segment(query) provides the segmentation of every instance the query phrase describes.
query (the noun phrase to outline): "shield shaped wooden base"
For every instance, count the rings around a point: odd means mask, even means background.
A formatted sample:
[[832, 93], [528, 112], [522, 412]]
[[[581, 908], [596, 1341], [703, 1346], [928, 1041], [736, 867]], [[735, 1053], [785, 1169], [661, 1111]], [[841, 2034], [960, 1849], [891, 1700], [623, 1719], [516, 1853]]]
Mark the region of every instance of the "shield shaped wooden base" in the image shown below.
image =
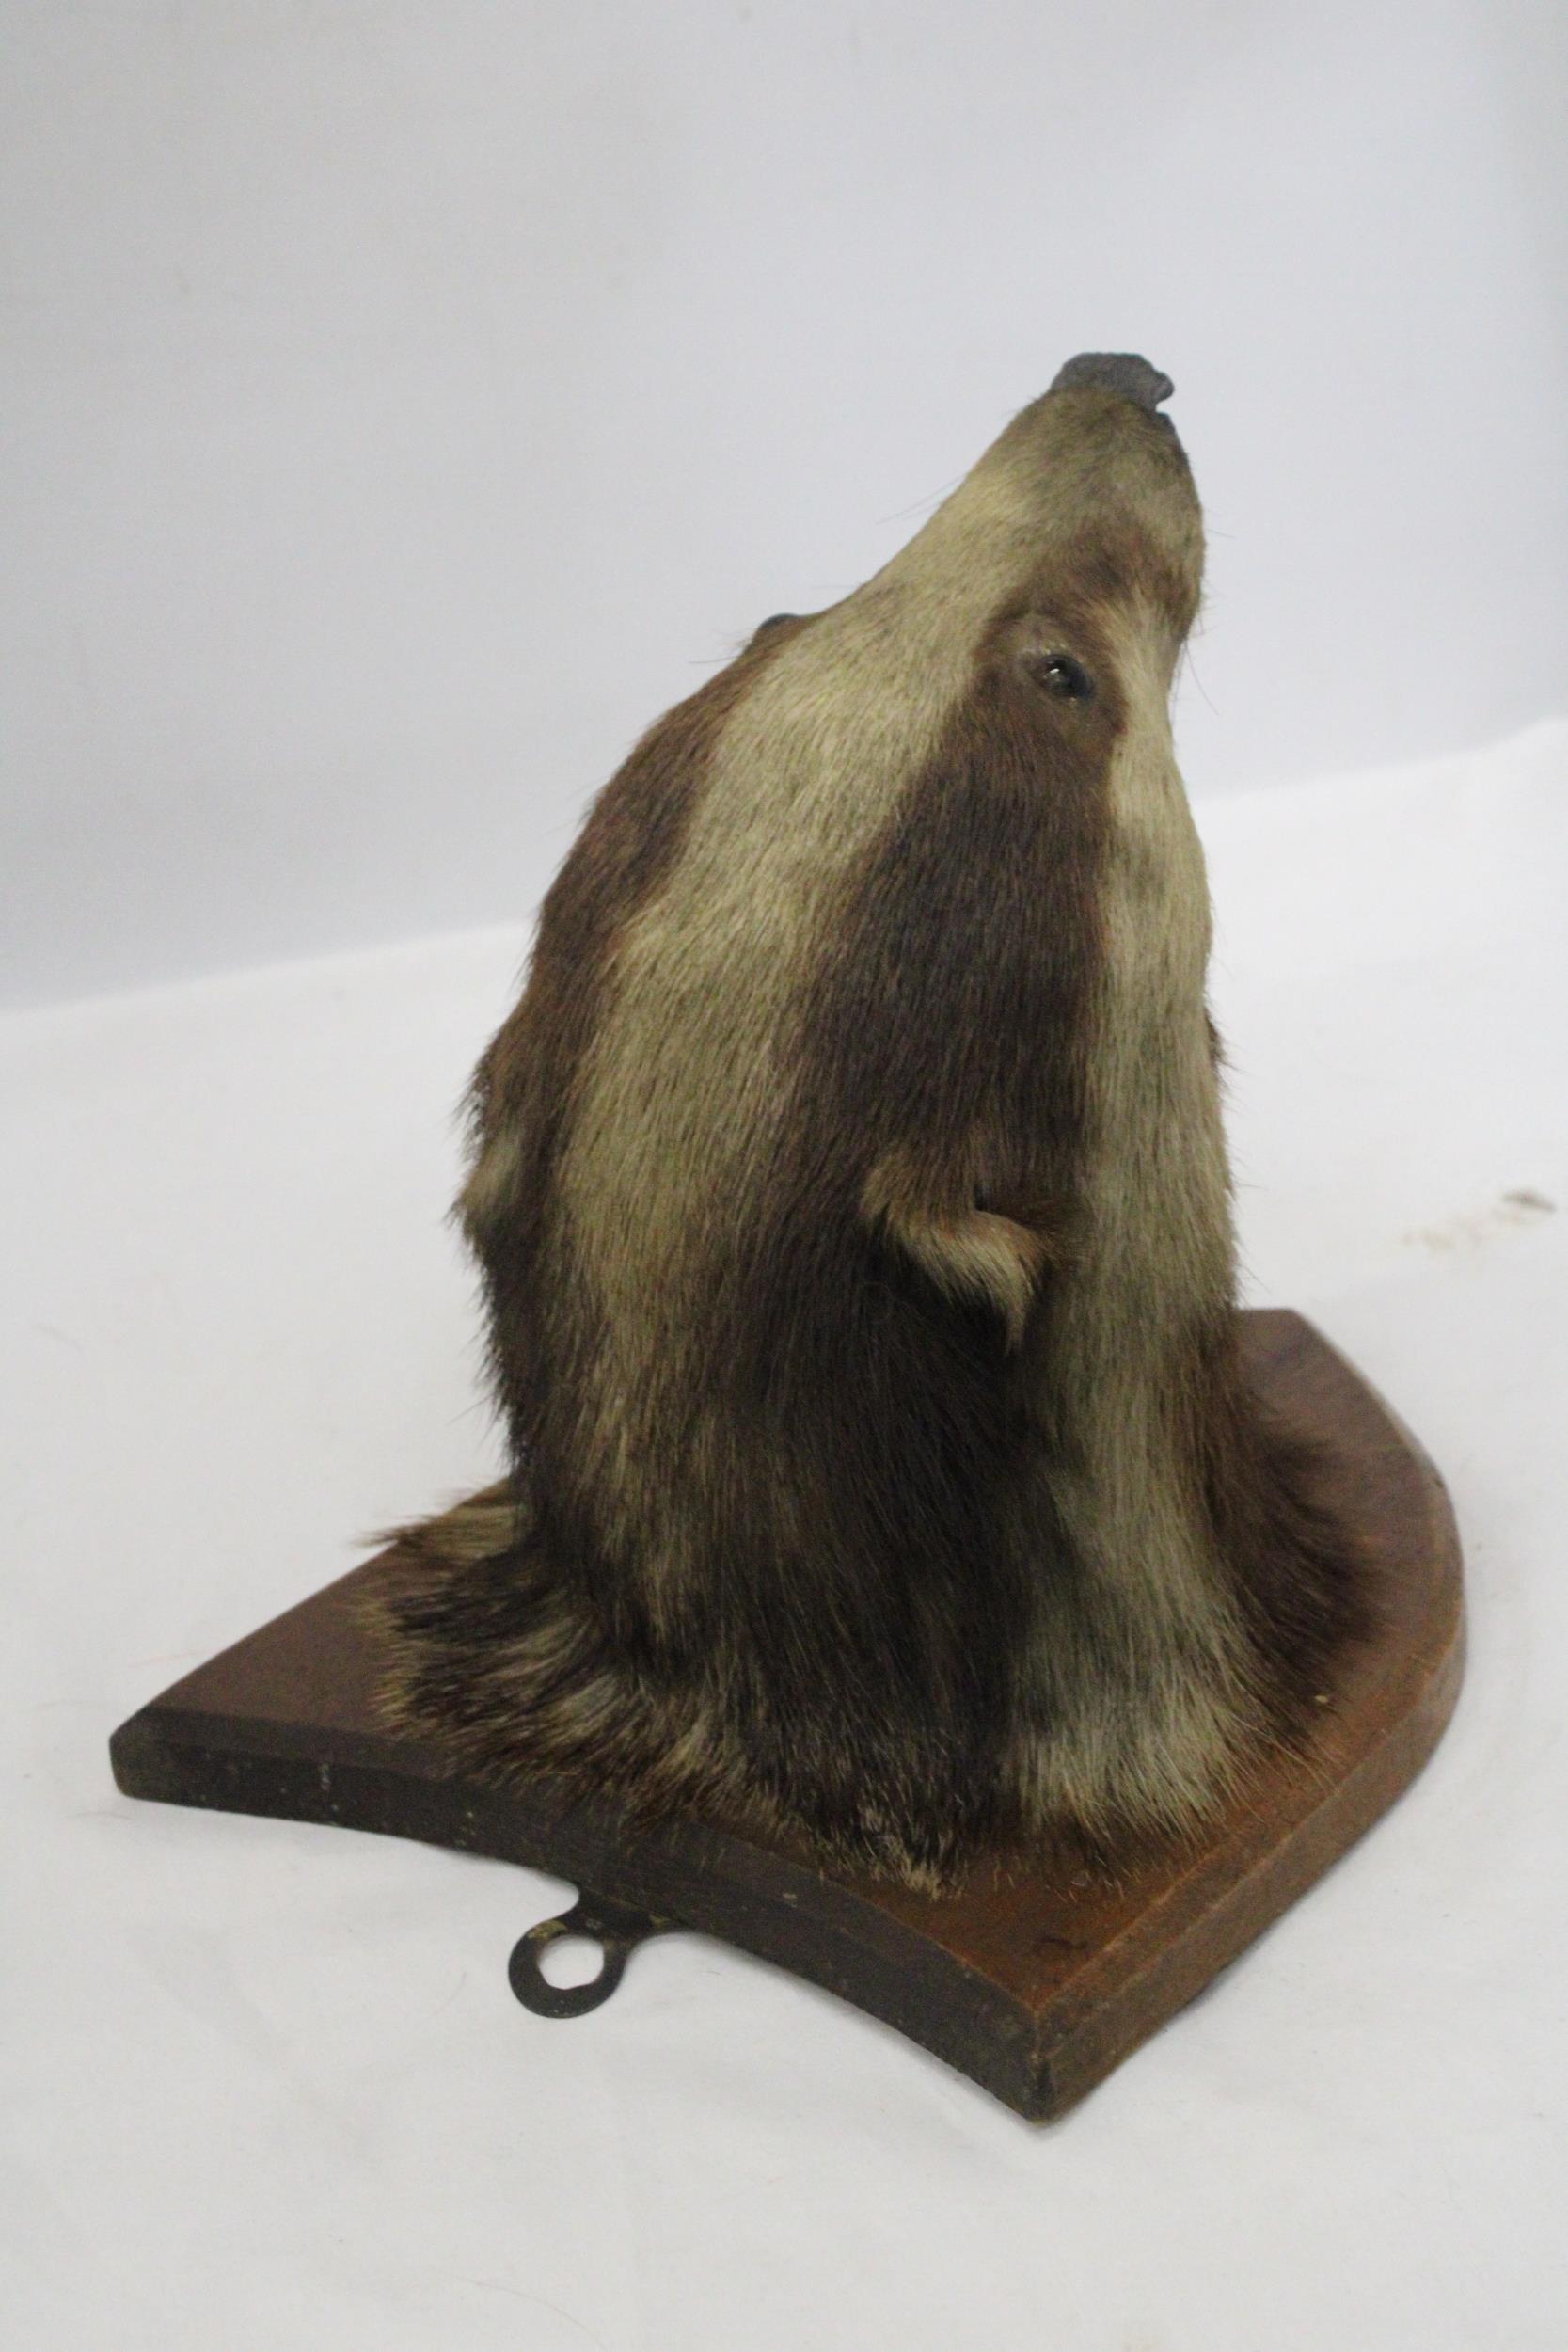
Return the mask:
[[[1456, 1698], [1464, 1651], [1460, 1557], [1452, 1515], [1440, 1479], [1418, 1447], [1360, 1377], [1300, 1316], [1272, 1310], [1243, 1318], [1251, 1374], [1283, 1417], [1324, 1444], [1336, 1499], [1378, 1564], [1383, 1627], [1327, 1694], [1309, 1755], [1273, 1760], [1201, 1840], [1109, 1862], [1085, 1853], [1000, 1854], [958, 1894], [938, 1899], [819, 1871], [803, 1854], [695, 1817], [631, 1832], [610, 1802], [577, 1799], [548, 1777], [503, 1789], [460, 1778], [438, 1750], [380, 1730], [373, 1707], [377, 1655], [356, 1601], [378, 1571], [372, 1560], [191, 1673], [122, 1724], [110, 1742], [116, 1782], [130, 1796], [390, 1833], [538, 1867], [578, 1885], [575, 1911], [531, 1930], [512, 1956], [517, 1995], [542, 2015], [577, 2016], [615, 1989], [628, 1951], [646, 1934], [675, 1926], [705, 1931], [794, 1970], [893, 2025], [1033, 2120], [1058, 2116], [1190, 1999], [1319, 1876], [1405, 1788], [1433, 1748]], [[558, 1990], [537, 1965], [544, 1945], [566, 1931], [593, 1933], [605, 1946], [605, 1970], [591, 1985]]]

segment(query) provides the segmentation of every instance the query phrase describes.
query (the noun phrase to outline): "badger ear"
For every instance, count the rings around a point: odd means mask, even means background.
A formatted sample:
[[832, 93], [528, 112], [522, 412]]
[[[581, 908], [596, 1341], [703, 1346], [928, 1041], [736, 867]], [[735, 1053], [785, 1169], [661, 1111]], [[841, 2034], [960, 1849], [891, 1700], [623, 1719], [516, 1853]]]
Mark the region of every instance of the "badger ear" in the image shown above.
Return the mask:
[[931, 1182], [907, 1151], [895, 1147], [873, 1168], [863, 1190], [862, 1208], [867, 1219], [919, 1267], [944, 1295], [990, 1306], [1002, 1319], [1009, 1349], [1018, 1348], [1049, 1250], [1045, 1235], [1007, 1216], [977, 1206], [957, 1180], [950, 1188]]

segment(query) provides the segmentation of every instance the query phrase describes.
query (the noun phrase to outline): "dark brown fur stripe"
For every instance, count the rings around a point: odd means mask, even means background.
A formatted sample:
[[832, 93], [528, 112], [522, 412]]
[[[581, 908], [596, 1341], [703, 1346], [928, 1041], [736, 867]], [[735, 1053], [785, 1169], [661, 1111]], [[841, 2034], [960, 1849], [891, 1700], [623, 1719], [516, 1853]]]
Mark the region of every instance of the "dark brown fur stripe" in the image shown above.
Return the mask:
[[1368, 1636], [1375, 1620], [1374, 1564], [1360, 1557], [1329, 1501], [1326, 1466], [1317, 1447], [1277, 1424], [1248, 1385], [1242, 1366], [1238, 1320], [1230, 1311], [1199, 1344], [1187, 1391], [1193, 1415], [1193, 1448], [1218, 1550], [1230, 1571], [1258, 1662], [1257, 1683], [1275, 1736], [1293, 1743], [1301, 1741], [1331, 1688], [1344, 1646]]
[[1004, 673], [982, 677], [846, 900], [829, 959], [800, 1006], [800, 1079], [783, 1128], [793, 1140], [747, 1254], [728, 1271], [713, 1338], [714, 1378], [760, 1465], [761, 1515], [743, 1487], [728, 1542], [747, 1558], [721, 1632], [750, 1754], [774, 1800], [840, 1851], [895, 1868], [916, 1827], [921, 1867], [945, 1872], [1003, 1826], [995, 1808], [1009, 1675], [1030, 1611], [1029, 1572], [999, 1539], [996, 1504], [1036, 1433], [1020, 1368], [993, 1307], [947, 1298], [867, 1221], [861, 1205], [868, 1173], [891, 1151], [918, 1160], [936, 1200], [975, 1206], [974, 1143], [987, 1138], [978, 1194], [1069, 1248], [1080, 1183], [1085, 1038], [1097, 968], [1096, 885], [1104, 833], [1104, 770], [1117, 718], [1109, 697], [1085, 738]]

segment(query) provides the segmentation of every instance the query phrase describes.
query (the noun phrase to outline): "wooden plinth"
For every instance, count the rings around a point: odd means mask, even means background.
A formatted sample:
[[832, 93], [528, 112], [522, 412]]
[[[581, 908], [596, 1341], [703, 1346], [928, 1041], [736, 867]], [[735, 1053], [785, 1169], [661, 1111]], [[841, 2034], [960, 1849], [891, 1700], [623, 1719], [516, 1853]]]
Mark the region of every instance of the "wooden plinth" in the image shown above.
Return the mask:
[[599, 1934], [607, 1949], [605, 1978], [567, 1994], [546, 1985], [536, 1954], [564, 1923], [543, 1922], [512, 1956], [517, 1994], [544, 2015], [577, 2015], [607, 1996], [635, 1942], [664, 1926], [702, 1930], [791, 1969], [886, 2020], [1033, 2120], [1058, 2116], [1186, 2003], [1319, 1876], [1405, 1788], [1433, 1748], [1457, 1697], [1464, 1651], [1460, 1553], [1442, 1481], [1417, 1444], [1352, 1368], [1299, 1315], [1272, 1310], [1243, 1318], [1250, 1372], [1280, 1413], [1328, 1447], [1336, 1501], [1377, 1561], [1384, 1628], [1331, 1692], [1309, 1756], [1273, 1763], [1202, 1841], [1105, 1869], [1085, 1860], [999, 1858], [958, 1894], [940, 1900], [820, 1872], [801, 1854], [693, 1818], [628, 1835], [609, 1803], [576, 1800], [548, 1776], [504, 1791], [458, 1777], [439, 1750], [378, 1729], [372, 1702], [378, 1662], [355, 1600], [378, 1569], [371, 1561], [193, 1671], [124, 1724], [110, 1741], [116, 1783], [131, 1796], [389, 1833], [534, 1866], [577, 1883], [583, 1899], [565, 1923]]

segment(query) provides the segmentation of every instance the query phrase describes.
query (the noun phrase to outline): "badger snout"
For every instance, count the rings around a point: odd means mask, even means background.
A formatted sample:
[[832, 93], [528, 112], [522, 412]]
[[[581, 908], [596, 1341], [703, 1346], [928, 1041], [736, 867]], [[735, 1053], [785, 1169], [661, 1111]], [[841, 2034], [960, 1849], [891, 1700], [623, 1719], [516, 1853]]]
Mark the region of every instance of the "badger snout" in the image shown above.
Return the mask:
[[1084, 353], [1069, 359], [1059, 372], [1050, 387], [1052, 392], [1090, 387], [1106, 389], [1127, 398], [1152, 414], [1174, 392], [1173, 381], [1138, 354]]

